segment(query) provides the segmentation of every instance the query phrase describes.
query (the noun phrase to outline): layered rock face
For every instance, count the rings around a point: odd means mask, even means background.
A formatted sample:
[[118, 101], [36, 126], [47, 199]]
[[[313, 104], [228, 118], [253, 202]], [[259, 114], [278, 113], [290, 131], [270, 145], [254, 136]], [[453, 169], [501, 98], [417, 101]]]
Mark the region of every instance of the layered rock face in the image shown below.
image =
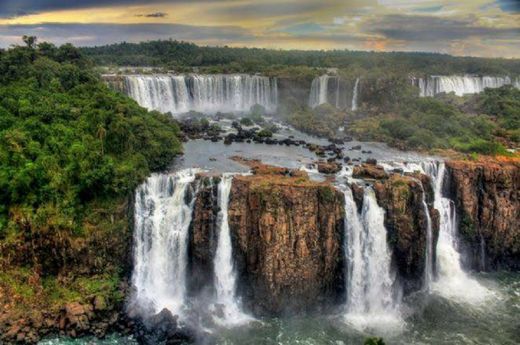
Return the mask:
[[[436, 247], [439, 231], [439, 213], [433, 206], [433, 193], [429, 177], [421, 174], [415, 174], [411, 176], [402, 176], [398, 174], [392, 174], [388, 179], [377, 181], [374, 185], [378, 202], [386, 211], [385, 223], [388, 233], [388, 242], [393, 251], [393, 258], [403, 286], [403, 290], [406, 295], [421, 288], [424, 280], [427, 242], [428, 212], [431, 218], [431, 232], [432, 238], [431, 249]], [[435, 250], [432, 250], [432, 263], [435, 268]], [[424, 209], [423, 198], [424, 196], [428, 210]]]
[[310, 181], [306, 175], [284, 169], [256, 167], [252, 176], [236, 176], [233, 181], [229, 206], [229, 223], [233, 244], [236, 269], [239, 277], [239, 292], [245, 305], [256, 314], [276, 314], [312, 311], [329, 306], [343, 297], [344, 285], [344, 257], [343, 252], [344, 198], [342, 194], [329, 184]]
[[216, 249], [218, 235], [216, 222], [218, 213], [218, 187], [219, 177], [200, 176], [198, 183], [202, 184], [197, 194], [194, 209], [192, 222], [190, 228], [190, 234], [188, 252], [189, 264], [189, 275], [188, 284], [190, 293], [194, 294], [200, 294], [204, 288], [213, 287], [213, 260]]
[[516, 270], [520, 269], [520, 162], [485, 162], [451, 161], [446, 163], [449, 179], [448, 192], [456, 204], [460, 218], [460, 237], [466, 242], [471, 260], [468, 264], [473, 268], [482, 269], [489, 269], [504, 268]]

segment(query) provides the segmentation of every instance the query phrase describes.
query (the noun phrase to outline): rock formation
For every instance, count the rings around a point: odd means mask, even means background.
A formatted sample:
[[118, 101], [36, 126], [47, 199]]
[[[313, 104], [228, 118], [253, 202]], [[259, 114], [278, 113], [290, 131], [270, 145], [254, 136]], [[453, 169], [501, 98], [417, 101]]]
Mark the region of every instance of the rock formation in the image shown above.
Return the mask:
[[520, 163], [516, 161], [507, 162], [489, 161], [451, 161], [446, 163], [449, 181], [448, 192], [456, 204], [459, 216], [459, 236], [466, 243], [472, 260], [468, 263], [472, 268], [485, 269], [506, 268], [520, 270]]
[[[402, 176], [398, 174], [392, 174], [388, 179], [375, 182], [374, 187], [379, 204], [386, 210], [385, 223], [388, 233], [388, 240], [393, 252], [394, 260], [406, 295], [421, 288], [425, 270], [425, 265], [427, 238], [427, 216], [423, 204], [423, 193], [427, 192], [425, 196], [432, 222], [432, 248], [435, 248], [439, 231], [439, 215], [437, 210], [433, 208], [433, 194], [428, 176], [420, 174], [414, 174], [414, 176]], [[433, 251], [433, 262], [435, 262], [435, 251]]]
[[270, 168], [260, 165], [253, 166], [254, 175], [246, 176], [236, 176], [233, 182], [229, 207], [229, 223], [232, 236], [236, 268], [240, 278], [239, 290], [243, 298], [243, 302], [257, 314], [276, 314], [314, 310], [331, 305], [343, 295], [344, 285], [343, 239], [344, 209], [344, 195], [327, 183], [312, 182], [303, 172], [296, 172], [296, 176], [291, 176], [291, 172], [286, 169]]

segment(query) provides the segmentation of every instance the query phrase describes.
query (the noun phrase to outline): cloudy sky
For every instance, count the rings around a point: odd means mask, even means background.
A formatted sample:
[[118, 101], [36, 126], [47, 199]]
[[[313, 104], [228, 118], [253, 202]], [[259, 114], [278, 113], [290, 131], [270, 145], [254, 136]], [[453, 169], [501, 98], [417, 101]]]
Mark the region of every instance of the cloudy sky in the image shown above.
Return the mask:
[[83, 46], [98, 45], [122, 41], [137, 42], [145, 40], [171, 38], [206, 45], [250, 46], [288, 49], [339, 49], [393, 51], [430, 51], [462, 55], [493, 57], [520, 57], [520, 0], [330, 0], [84, 0], [0, 0], [0, 46], [5, 47], [19, 42], [23, 34], [35, 35], [41, 40], [48, 40], [58, 44], [69, 42]]

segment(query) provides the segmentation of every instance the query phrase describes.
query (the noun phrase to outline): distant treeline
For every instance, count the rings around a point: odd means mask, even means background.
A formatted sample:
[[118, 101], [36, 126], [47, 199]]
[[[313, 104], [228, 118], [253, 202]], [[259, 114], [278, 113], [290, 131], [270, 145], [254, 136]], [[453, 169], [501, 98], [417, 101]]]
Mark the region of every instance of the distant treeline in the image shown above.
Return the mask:
[[99, 65], [136, 66], [149, 66], [162, 67], [180, 70], [188, 70], [194, 67], [213, 67], [215, 72], [266, 72], [283, 69], [284, 66], [302, 66], [322, 68], [339, 68], [351, 70], [352, 72], [381, 70], [385, 72], [405, 72], [413, 74], [463, 74], [518, 75], [520, 71], [520, 59], [487, 58], [467, 57], [456, 57], [444, 54], [416, 52], [373, 52], [340, 50], [324, 51], [280, 50], [253, 48], [242, 48], [198, 46], [192, 43], [169, 40], [160, 40], [137, 43], [122, 43], [96, 47], [82, 48], [82, 51]]

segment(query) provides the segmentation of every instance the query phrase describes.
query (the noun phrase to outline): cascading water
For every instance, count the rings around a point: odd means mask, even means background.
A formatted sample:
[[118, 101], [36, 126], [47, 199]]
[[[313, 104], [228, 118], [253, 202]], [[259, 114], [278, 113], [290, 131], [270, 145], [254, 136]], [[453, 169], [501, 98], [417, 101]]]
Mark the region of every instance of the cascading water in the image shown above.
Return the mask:
[[239, 300], [235, 297], [236, 289], [236, 274], [234, 270], [231, 239], [228, 220], [228, 211], [229, 197], [232, 184], [233, 174], [224, 174], [218, 188], [218, 203], [220, 210], [218, 214], [218, 227], [219, 231], [217, 247], [214, 262], [215, 281], [217, 306], [222, 309], [221, 315], [215, 319], [216, 322], [223, 325], [230, 326], [243, 324], [253, 320], [250, 316], [244, 313], [241, 309]]
[[358, 92], [359, 78], [357, 78], [354, 85], [352, 101], [352, 105], [351, 109], [352, 111], [356, 111], [358, 107]]
[[365, 189], [362, 212], [358, 214], [351, 190], [347, 187], [345, 191], [346, 233], [347, 281], [347, 291], [346, 322], [361, 330], [374, 328], [382, 330], [394, 331], [402, 327], [403, 321], [399, 311], [400, 294], [395, 291], [395, 276], [392, 272], [391, 265], [391, 253], [387, 245], [387, 233], [384, 223], [385, 212], [377, 203], [374, 192], [371, 188]]
[[[314, 108], [322, 104], [328, 103], [335, 106], [338, 109], [344, 109], [349, 108], [353, 110], [357, 110], [359, 78], [353, 81], [353, 86], [346, 80], [337, 76], [322, 75], [322, 76], [316, 78], [312, 81], [309, 99], [309, 106]], [[353, 94], [349, 94], [351, 90]]]
[[311, 91], [309, 101], [309, 106], [313, 108], [319, 105], [324, 104], [328, 102], [328, 87], [330, 76], [326, 75], [323, 75], [314, 79], [312, 82], [311, 87]]
[[458, 250], [457, 233], [457, 216], [455, 206], [451, 200], [443, 196], [442, 192], [445, 178], [445, 166], [443, 162], [429, 162], [423, 164], [423, 169], [432, 179], [435, 195], [434, 207], [440, 212], [440, 228], [438, 241], [436, 250], [438, 279], [432, 284], [432, 290], [447, 298], [448, 298], [471, 304], [480, 304], [491, 296], [491, 291], [480, 284], [463, 270], [461, 263], [460, 254]]
[[166, 308], [175, 314], [182, 315], [185, 302], [188, 230], [191, 222], [196, 192], [193, 188], [197, 170], [188, 169], [172, 174], [155, 174], [149, 177], [136, 191], [135, 211], [135, 232], [134, 236], [135, 246], [135, 264], [132, 279], [136, 291], [135, 300], [140, 306], [146, 306], [148, 313], [154, 314]]
[[425, 254], [425, 267], [424, 286], [427, 291], [430, 290], [433, 277], [433, 243], [432, 226], [432, 222], [428, 206], [426, 202], [426, 193], [423, 187], [422, 201], [424, 212], [426, 216], [427, 224], [426, 249]]
[[178, 114], [190, 111], [197, 111], [205, 113], [214, 113], [219, 111], [236, 112], [248, 112], [253, 105], [258, 104], [264, 107], [270, 112], [275, 111], [277, 104], [277, 80], [266, 77], [239, 74], [219, 75], [125, 75], [125, 89], [129, 96], [136, 100], [140, 105], [151, 110], [155, 110], [166, 113]]
[[[473, 94], [483, 92], [485, 88], [498, 88], [502, 86], [512, 84], [511, 78], [507, 77], [483, 76], [473, 76], [468, 75], [464, 76], [431, 76], [427, 78], [422, 78], [414, 79], [414, 84], [420, 88], [420, 97], [432, 97], [439, 93], [447, 93], [454, 92], [457, 96], [462, 96], [466, 94]], [[515, 84], [516, 88], [520, 86]]]

